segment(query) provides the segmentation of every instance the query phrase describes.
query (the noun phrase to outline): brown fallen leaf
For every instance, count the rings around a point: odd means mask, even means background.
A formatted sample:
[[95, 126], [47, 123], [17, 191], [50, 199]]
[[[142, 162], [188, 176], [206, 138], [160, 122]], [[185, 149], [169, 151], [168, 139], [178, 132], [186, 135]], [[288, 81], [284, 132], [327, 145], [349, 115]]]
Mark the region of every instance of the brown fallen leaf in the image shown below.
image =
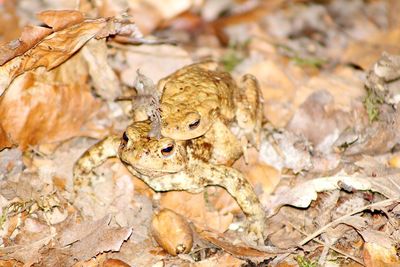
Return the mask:
[[[1, 47], [0, 48], [0, 65], [2, 65], [9, 60], [24, 53], [35, 45], [45, 37], [52, 33], [52, 32], [61, 30], [67, 27], [81, 22], [85, 19], [81, 12], [73, 10], [64, 10], [52, 11], [44, 11], [37, 14], [38, 18], [51, 28], [29, 25], [25, 26], [23, 30], [19, 39], [11, 41], [7, 44]], [[6, 7], [10, 8], [9, 3]]]
[[350, 62], [357, 65], [362, 67], [364, 69], [369, 69], [379, 58], [383, 52], [395, 53], [399, 54], [400, 50], [398, 46], [398, 42], [400, 35], [400, 31], [397, 26], [393, 30], [387, 31], [381, 31], [377, 33], [371, 35], [365, 40], [357, 40], [350, 43], [345, 51], [341, 54], [341, 60], [345, 62]]
[[339, 110], [335, 109], [333, 96], [328, 92], [324, 90], [320, 90], [311, 94], [295, 113], [287, 126], [287, 130], [299, 135], [303, 136], [312, 143], [315, 149], [324, 153], [331, 153], [333, 143], [335, 142], [339, 135], [350, 123], [348, 119], [346, 121], [346, 116], [349, 117], [349, 115]]
[[38, 26], [28, 25], [23, 28], [20, 39], [14, 40], [8, 43], [0, 47], [0, 65], [2, 65], [9, 60], [24, 53], [36, 44], [46, 36], [48, 36], [53, 31], [47, 28]]
[[80, 224], [72, 222], [61, 229], [56, 238], [60, 242], [58, 243], [52, 244], [41, 251], [42, 252], [40, 264], [43, 266], [56, 266], [62, 261], [66, 266], [71, 266], [78, 261], [86, 261], [102, 252], [113, 251], [119, 251], [123, 242], [129, 238], [132, 232], [132, 229], [127, 227], [118, 227], [110, 226], [111, 215], [110, 215], [96, 221], [86, 221]]
[[0, 44], [6, 43], [19, 37], [21, 32], [20, 18], [17, 9], [17, 2], [13, 1], [5, 0], [7, 1], [2, 1], [2, 12], [0, 12], [0, 25], [3, 25], [0, 29]]
[[80, 23], [84, 20], [84, 14], [79, 11], [75, 10], [47, 10], [41, 12], [37, 14], [38, 19], [45, 23], [45, 24], [53, 29], [53, 31], [58, 31], [73, 25]]
[[0, 67], [0, 94], [2, 94], [7, 88], [14, 78], [23, 73], [41, 66], [44, 66], [47, 70], [51, 70], [67, 60], [69, 58], [90, 39], [94, 37], [97, 33], [107, 25], [106, 19], [99, 19], [94, 21], [86, 21], [74, 26], [49, 35], [34, 47], [26, 52], [21, 56], [16, 57], [6, 63]]
[[26, 244], [10, 246], [4, 248], [0, 248], [0, 257], [3, 259], [15, 259], [29, 266], [33, 264], [38, 262], [40, 258], [40, 249], [46, 245], [51, 241], [55, 234], [50, 234], [46, 233], [48, 234], [42, 236], [40, 239], [34, 240], [30, 240], [30, 242]]
[[268, 194], [272, 193], [277, 185], [278, 185], [281, 178], [281, 174], [278, 170], [271, 166], [259, 160], [259, 153], [253, 148], [247, 150], [248, 156], [248, 163], [244, 162], [244, 158], [240, 158], [239, 160], [235, 162], [233, 166], [241, 171], [245, 176], [247, 180], [249, 180], [257, 192], [259, 187], [261, 187], [263, 194]]
[[108, 55], [107, 46], [106, 41], [103, 39], [99, 40], [95, 39], [90, 39], [87, 43], [82, 49], [82, 55], [86, 62], [88, 66], [88, 70], [92, 81], [95, 92], [102, 98], [108, 100], [114, 100], [121, 94], [120, 83], [115, 72], [113, 70], [109, 64], [107, 59]]
[[383, 248], [390, 249], [395, 246], [396, 242], [396, 241], [391, 238], [389, 234], [385, 233], [384, 232], [371, 229], [366, 229], [358, 232], [362, 235], [362, 236], [366, 243], [377, 245]]
[[211, 256], [213, 257], [208, 257], [207, 259], [194, 263], [193, 267], [201, 267], [218, 266], [222, 266], [237, 267], [244, 266], [248, 263], [247, 262], [243, 260], [226, 253], [218, 253], [218, 254]]
[[400, 260], [396, 252], [396, 248], [395, 247], [387, 248], [374, 243], [365, 243], [364, 246], [363, 253], [365, 265], [368, 267], [392, 267], [399, 266], [400, 262]]
[[211, 230], [202, 228], [196, 225], [195, 228], [196, 232], [198, 233], [200, 237], [208, 241], [218, 247], [235, 256], [239, 258], [247, 259], [251, 259], [253, 261], [260, 262], [266, 259], [270, 259], [274, 257], [278, 254], [288, 252], [283, 250], [267, 247], [261, 247], [257, 249], [250, 247], [244, 244], [243, 245], [237, 244], [232, 244], [231, 242], [224, 240], [223, 235], [217, 233]]
[[5, 149], [3, 148], [8, 148], [12, 147], [15, 143], [11, 140], [9, 135], [3, 128], [1, 124], [0, 125], [0, 150]]
[[79, 135], [83, 134], [82, 127], [87, 120], [98, 110], [100, 102], [91, 95], [89, 84], [87, 82], [89, 77], [84, 64], [79, 56], [67, 62], [60, 67], [48, 72], [43, 69], [39, 69], [34, 72], [27, 72], [16, 79], [11, 85], [7, 91], [0, 99], [0, 124], [4, 131], [3, 137], [8, 136], [23, 150], [32, 145], [55, 142], [63, 140]]
[[34, 69], [38, 67], [43, 66], [50, 70], [58, 66], [69, 58], [89, 40], [94, 37], [99, 38], [104, 38], [110, 35], [116, 35], [121, 34], [140, 38], [142, 36], [135, 25], [128, 20], [120, 20], [112, 18], [107, 19], [102, 18], [94, 20], [87, 20], [62, 30], [53, 33], [42, 40], [32, 48], [26, 52], [21, 56], [16, 57], [0, 66], [0, 96], [14, 78], [26, 71]]
[[[87, 20], [56, 32], [48, 36], [22, 55], [13, 58], [0, 67], [0, 94], [9, 89], [0, 99], [0, 124], [3, 131], [0, 131], [0, 139], [4, 145], [0, 149], [11, 145], [11, 140], [25, 150], [30, 145], [61, 141], [75, 136], [84, 134], [84, 124], [99, 109], [99, 101], [94, 98], [90, 92], [89, 75], [91, 76], [94, 86], [101, 95], [108, 99], [115, 99], [120, 89], [118, 80], [106, 61], [106, 46], [90, 46], [77, 54], [75, 53], [90, 40], [94, 38], [104, 38], [108, 36], [121, 34], [134, 37], [141, 37], [135, 25], [128, 20], [110, 19]], [[96, 68], [108, 70], [107, 75], [98, 75]], [[82, 60], [82, 52], [85, 57], [86, 61]], [[101, 40], [93, 43], [102, 43]]]
[[211, 210], [207, 207], [207, 203], [204, 194], [193, 194], [185, 192], [180, 192], [172, 191], [170, 192], [162, 193], [162, 196], [160, 202], [161, 207], [170, 209], [186, 217], [192, 221], [198, 223], [206, 225], [210, 228], [214, 229], [219, 232], [223, 232], [227, 230], [233, 219], [232, 213], [224, 214], [215, 210]]
[[276, 194], [272, 197], [271, 202], [267, 205], [269, 214], [272, 215], [276, 213], [282, 205], [289, 205], [301, 208], [307, 208], [310, 204], [312, 200], [316, 200], [319, 192], [328, 191], [338, 189], [343, 189], [347, 191], [354, 190], [370, 190], [374, 192], [378, 192], [389, 198], [394, 198], [398, 197], [400, 193], [400, 188], [396, 185], [400, 184], [400, 176], [392, 174], [385, 177], [361, 177], [345, 175], [338, 175], [334, 176], [316, 178], [299, 184], [291, 188], [278, 188]]

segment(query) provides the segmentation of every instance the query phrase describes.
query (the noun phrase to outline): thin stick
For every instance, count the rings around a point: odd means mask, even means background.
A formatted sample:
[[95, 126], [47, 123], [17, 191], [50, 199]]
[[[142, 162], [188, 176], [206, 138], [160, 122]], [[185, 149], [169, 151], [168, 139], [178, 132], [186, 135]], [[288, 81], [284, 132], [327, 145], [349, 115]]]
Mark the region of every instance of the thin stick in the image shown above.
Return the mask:
[[[364, 266], [366, 266], [365, 265], [362, 260], [347, 253], [341, 250], [329, 245], [328, 248], [351, 259], [356, 262]], [[302, 234], [306, 236], [308, 236], [309, 235], [300, 229], [295, 225], [289, 222], [287, 223], [294, 228], [296, 230]], [[314, 241], [324, 246], [326, 246], [327, 245], [323, 242], [317, 239], [316, 239], [312, 241]]]
[[[389, 204], [396, 201], [399, 201], [400, 198], [392, 198], [386, 200], [374, 203], [355, 210], [335, 220], [316, 231], [310, 235], [309, 235], [298, 244], [299, 247], [307, 243], [324, 232], [330, 227], [339, 223], [343, 220], [353, 215], [376, 206], [384, 205]], [[276, 257], [272, 262], [276, 263], [280, 262], [290, 255], [292, 253], [287, 253]]]
[[364, 206], [349, 213], [327, 224], [310, 235], [308, 236], [299, 243], [298, 246], [301, 246], [307, 243], [324, 232], [329, 228], [338, 224], [355, 214], [359, 213], [367, 209], [369, 209], [376, 206], [386, 205], [388, 204], [399, 200], [399, 198], [393, 198], [389, 199], [378, 202]]

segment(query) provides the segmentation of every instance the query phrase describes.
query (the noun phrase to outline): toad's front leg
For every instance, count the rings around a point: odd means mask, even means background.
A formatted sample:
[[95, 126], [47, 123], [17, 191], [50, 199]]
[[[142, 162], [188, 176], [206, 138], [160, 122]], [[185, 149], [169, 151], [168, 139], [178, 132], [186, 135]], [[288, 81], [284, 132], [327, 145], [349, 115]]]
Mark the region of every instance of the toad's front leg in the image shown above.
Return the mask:
[[241, 172], [235, 169], [221, 165], [214, 165], [204, 164], [207, 166], [201, 166], [197, 165], [197, 168], [202, 170], [202, 174], [198, 176], [198, 183], [202, 183], [204, 185], [217, 185], [226, 189], [236, 201], [246, 216], [248, 221], [248, 231], [250, 235], [250, 240], [254, 240], [259, 244], [264, 245], [264, 235], [266, 215], [264, 210], [250, 183], [246, 179]]
[[261, 139], [261, 131], [263, 115], [263, 97], [257, 81], [253, 75], [247, 74], [242, 79], [241, 85], [239, 89], [235, 92], [235, 98], [236, 112], [235, 112], [237, 124], [237, 129], [233, 129], [235, 133], [237, 133], [238, 137], [243, 137], [250, 141], [251, 144], [258, 149], [260, 145]]
[[120, 136], [110, 136], [102, 140], [95, 144], [91, 147], [75, 162], [73, 170], [73, 184], [75, 192], [81, 187], [89, 184], [89, 179], [88, 175], [93, 169], [102, 164], [105, 160], [109, 158], [118, 156], [118, 148], [120, 144]]

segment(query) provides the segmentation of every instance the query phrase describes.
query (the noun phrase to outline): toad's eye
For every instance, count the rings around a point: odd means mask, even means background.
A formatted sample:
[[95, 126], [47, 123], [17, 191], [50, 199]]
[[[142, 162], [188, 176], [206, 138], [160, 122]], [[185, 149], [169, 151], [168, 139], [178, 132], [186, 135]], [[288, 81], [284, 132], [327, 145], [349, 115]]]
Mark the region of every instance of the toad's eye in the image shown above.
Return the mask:
[[122, 138], [124, 142], [128, 142], [129, 140], [128, 136], [127, 136], [126, 132], [124, 132]]
[[167, 144], [164, 148], [161, 149], [161, 154], [165, 157], [167, 157], [173, 154], [174, 150], [174, 144], [170, 143], [171, 144]]
[[196, 119], [195, 121], [191, 122], [188, 126], [190, 130], [194, 130], [195, 129], [199, 126], [200, 122], [200, 119]]

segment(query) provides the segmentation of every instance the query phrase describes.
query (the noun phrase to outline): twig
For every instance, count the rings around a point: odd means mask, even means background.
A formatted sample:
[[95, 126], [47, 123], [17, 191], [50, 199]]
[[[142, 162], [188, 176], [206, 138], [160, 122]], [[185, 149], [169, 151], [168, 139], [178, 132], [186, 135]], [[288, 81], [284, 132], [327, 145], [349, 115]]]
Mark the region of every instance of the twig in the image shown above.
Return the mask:
[[[332, 250], [347, 257], [360, 264], [364, 266], [366, 266], [365, 265], [362, 260], [347, 253], [341, 250], [334, 247], [335, 246], [328, 245], [327, 247]], [[308, 236], [309, 235], [300, 229], [295, 225], [289, 222], [287, 223], [294, 228], [296, 230], [302, 234], [306, 236]], [[327, 245], [323, 242], [317, 239], [314, 240], [314, 241], [321, 245], [325, 246]]]
[[298, 246], [301, 246], [307, 243], [324, 232], [329, 228], [340, 223], [353, 215], [361, 212], [367, 209], [369, 209], [376, 206], [385, 205], [399, 200], [399, 198], [392, 198], [390, 199], [389, 199], [378, 202], [364, 206], [349, 213], [327, 224], [310, 235], [308, 236], [299, 243]]
[[[355, 210], [335, 220], [316, 231], [310, 235], [309, 235], [298, 244], [299, 248], [324, 232], [330, 227], [334, 225], [338, 224], [345, 219], [353, 215], [376, 206], [379, 206], [389, 204], [393, 202], [398, 201], [400, 200], [400, 198], [390, 198], [392, 199], [387, 199], [382, 201], [367, 205], [361, 208]], [[281, 255], [274, 259], [272, 263], [278, 263], [280, 262], [290, 255], [292, 253], [288, 253]]]

